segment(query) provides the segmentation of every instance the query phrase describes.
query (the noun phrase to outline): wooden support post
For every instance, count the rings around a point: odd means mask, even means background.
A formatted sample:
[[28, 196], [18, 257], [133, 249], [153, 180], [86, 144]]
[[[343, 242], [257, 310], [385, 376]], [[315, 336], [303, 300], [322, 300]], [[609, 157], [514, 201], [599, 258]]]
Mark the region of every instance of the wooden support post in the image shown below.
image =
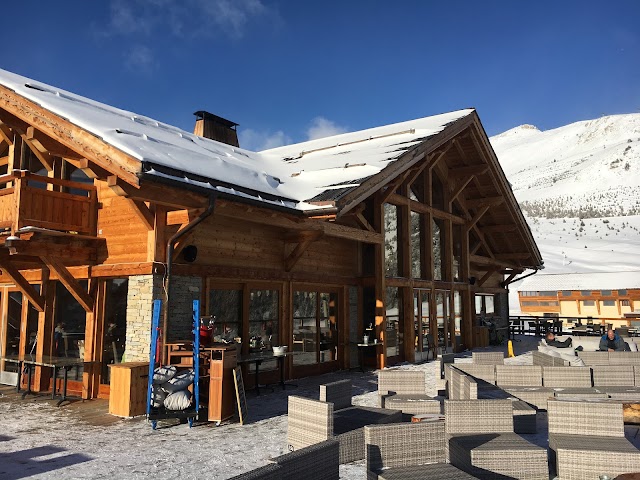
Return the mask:
[[46, 265], [58, 275], [60, 281], [67, 289], [83, 308], [87, 312], [93, 312], [94, 300], [88, 293], [84, 291], [82, 287], [65, 266], [56, 259], [47, 256], [41, 258]]
[[[37, 357], [48, 356], [55, 356], [53, 349], [53, 335], [54, 331], [53, 316], [54, 312], [53, 309], [55, 294], [55, 283], [49, 280], [50, 272], [48, 268], [43, 268], [41, 276], [41, 294], [44, 299], [44, 310], [38, 313], [38, 327], [36, 351]], [[57, 379], [51, 377], [52, 371], [48, 368], [37, 367], [35, 370], [34, 383], [38, 391], [47, 391], [51, 383], [52, 389]]]

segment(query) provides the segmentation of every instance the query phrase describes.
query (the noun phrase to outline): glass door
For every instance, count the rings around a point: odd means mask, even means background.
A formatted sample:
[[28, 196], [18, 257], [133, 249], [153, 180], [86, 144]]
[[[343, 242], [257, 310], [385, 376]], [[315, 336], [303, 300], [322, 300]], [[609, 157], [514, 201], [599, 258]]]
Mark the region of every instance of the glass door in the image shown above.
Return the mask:
[[325, 292], [312, 289], [293, 291], [293, 326], [292, 351], [297, 352], [293, 357], [293, 361], [296, 366], [305, 365], [314, 365], [332, 362], [337, 362], [338, 356], [338, 294], [334, 292]]
[[438, 348], [443, 352], [452, 352], [454, 348], [454, 328], [452, 328], [452, 321], [450, 313], [450, 291], [446, 290], [436, 290], [435, 295], [436, 320], [438, 340]]
[[[430, 292], [429, 290], [414, 289], [413, 301], [414, 305], [414, 340], [415, 362], [427, 360], [433, 343], [432, 334], [430, 326], [429, 302]], [[435, 353], [432, 353], [433, 358], [435, 358]]]

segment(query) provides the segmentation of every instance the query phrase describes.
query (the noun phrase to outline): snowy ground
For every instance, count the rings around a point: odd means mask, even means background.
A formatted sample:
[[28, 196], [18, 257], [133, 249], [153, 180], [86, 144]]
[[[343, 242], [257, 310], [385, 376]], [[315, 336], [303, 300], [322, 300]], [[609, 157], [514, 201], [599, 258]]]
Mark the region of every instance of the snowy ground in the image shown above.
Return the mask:
[[[362, 373], [358, 371], [340, 372], [298, 380], [298, 388], [268, 392], [258, 397], [248, 391], [249, 423], [242, 426], [237, 423], [229, 423], [216, 427], [211, 424], [196, 425], [190, 430], [187, 425], [161, 424], [155, 432], [143, 418], [119, 420], [110, 425], [98, 427], [79, 420], [73, 413], [79, 409], [73, 406], [56, 408], [46, 398], [18, 400], [14, 394], [1, 395], [9, 388], [0, 389], [0, 479], [15, 480], [24, 478], [45, 479], [188, 479], [204, 478], [225, 479], [265, 464], [269, 458], [285, 452], [287, 395], [293, 394], [317, 399], [319, 384], [346, 378], [354, 383], [354, 404], [375, 406], [377, 402], [377, 384], [375, 372]], [[435, 396], [442, 384], [439, 378], [439, 362], [430, 362], [419, 365], [402, 365], [396, 368], [426, 371], [428, 383], [427, 393]], [[506, 363], [531, 364], [531, 354], [527, 352], [536, 346], [537, 339], [522, 336], [523, 341], [514, 343], [516, 357], [507, 359]], [[340, 466], [341, 480], [366, 479], [364, 461]], [[546, 413], [538, 414], [538, 434], [523, 437], [541, 446], [547, 446]], [[637, 427], [628, 427], [628, 436], [632, 439], [638, 432]], [[456, 361], [471, 362], [467, 354]], [[479, 350], [506, 350], [506, 346]]]

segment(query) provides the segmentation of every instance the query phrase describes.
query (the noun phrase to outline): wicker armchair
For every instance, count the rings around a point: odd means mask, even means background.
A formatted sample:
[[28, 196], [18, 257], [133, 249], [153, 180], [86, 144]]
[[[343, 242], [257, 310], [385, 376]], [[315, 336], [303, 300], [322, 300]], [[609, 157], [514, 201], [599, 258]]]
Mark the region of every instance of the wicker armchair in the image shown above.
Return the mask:
[[297, 480], [301, 479], [310, 480], [338, 480], [340, 476], [339, 473], [339, 442], [335, 440], [328, 440], [273, 458], [270, 460], [281, 467], [282, 480]]
[[295, 450], [330, 439], [338, 440], [340, 445], [340, 463], [347, 463], [364, 458], [364, 426], [374, 424], [402, 422], [402, 411], [394, 410], [356, 406], [334, 411], [334, 403], [315, 400], [294, 396], [288, 396], [288, 417], [287, 440], [290, 449]]
[[544, 448], [536, 446], [514, 433], [512, 400], [445, 400], [445, 429], [448, 442], [448, 456], [451, 464], [479, 478], [500, 478], [535, 479], [548, 478], [547, 454]]
[[590, 479], [605, 474], [612, 478], [620, 474], [640, 471], [640, 452], [624, 437], [624, 430], [622, 404], [603, 403], [583, 401], [549, 400], [548, 405], [549, 439], [551, 465], [555, 465], [559, 480]]
[[445, 463], [445, 433], [444, 422], [433, 422], [407, 423], [369, 426], [365, 427], [365, 454], [368, 480], [464, 480], [473, 478], [455, 467]]
[[378, 395], [380, 407], [401, 410], [403, 414], [412, 415], [435, 413], [441, 413], [441, 405], [439, 401], [434, 399], [426, 394], [425, 372], [417, 371], [393, 370], [381, 370], [378, 375]]
[[230, 480], [296, 480], [300, 479], [311, 480], [339, 480], [339, 443], [335, 440], [328, 440], [270, 459], [272, 463], [234, 477]]
[[504, 353], [500, 352], [472, 352], [472, 364], [489, 365], [500, 365], [504, 364]]

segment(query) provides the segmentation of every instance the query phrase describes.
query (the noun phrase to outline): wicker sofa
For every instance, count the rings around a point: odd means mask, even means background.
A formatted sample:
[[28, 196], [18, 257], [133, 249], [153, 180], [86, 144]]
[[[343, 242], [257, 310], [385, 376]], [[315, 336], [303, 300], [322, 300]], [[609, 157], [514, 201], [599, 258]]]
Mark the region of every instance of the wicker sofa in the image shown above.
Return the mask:
[[548, 409], [550, 462], [556, 470], [559, 480], [574, 480], [598, 478], [599, 475], [608, 475], [610, 479], [620, 474], [640, 471], [640, 451], [625, 438], [624, 431], [622, 404], [608, 403], [593, 401], [571, 401], [554, 399], [549, 401]]
[[339, 480], [339, 443], [335, 440], [328, 440], [270, 459], [271, 463], [234, 477], [230, 480], [296, 480], [300, 479], [311, 480]]
[[476, 478], [469, 475], [450, 464], [445, 463], [445, 426], [443, 421], [433, 422], [409, 423], [366, 426], [364, 430], [365, 434], [365, 454], [368, 480], [463, 480]]

